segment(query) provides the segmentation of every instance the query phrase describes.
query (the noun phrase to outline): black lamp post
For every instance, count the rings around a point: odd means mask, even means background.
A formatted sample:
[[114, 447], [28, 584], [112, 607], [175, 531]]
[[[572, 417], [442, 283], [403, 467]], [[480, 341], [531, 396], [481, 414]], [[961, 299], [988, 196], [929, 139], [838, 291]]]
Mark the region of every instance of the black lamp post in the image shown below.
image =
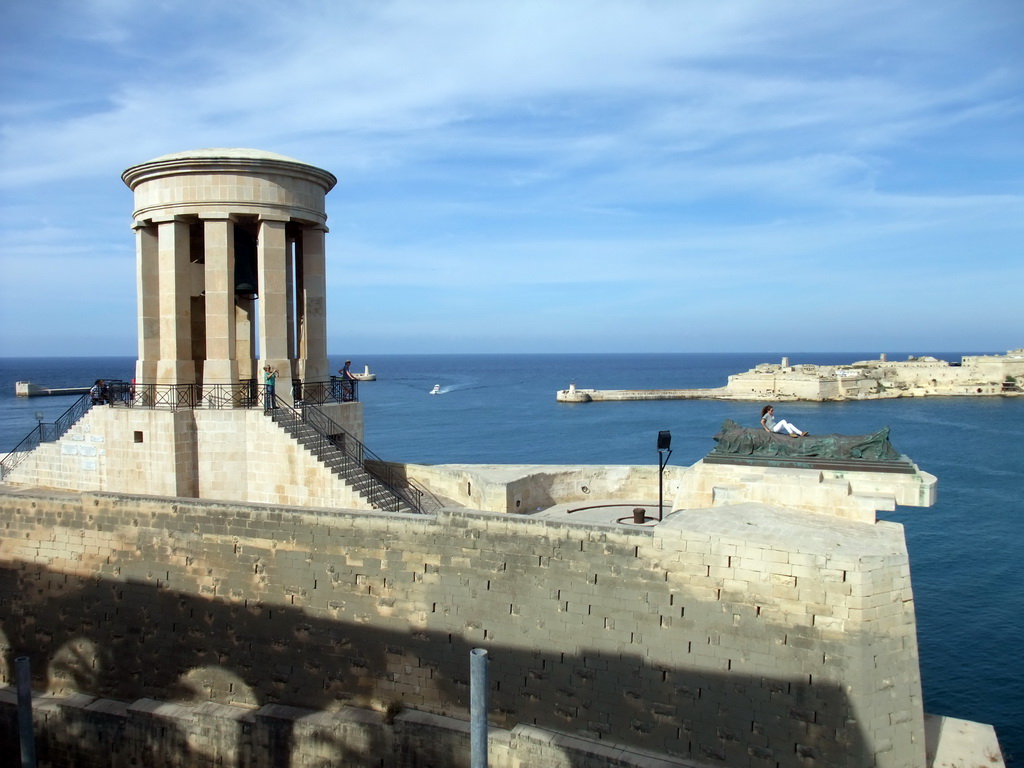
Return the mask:
[[671, 440], [671, 435], [669, 431], [659, 431], [657, 439], [657, 448], [659, 455], [659, 497], [658, 520], [661, 521], [663, 514], [663, 472], [672, 452], [670, 448]]

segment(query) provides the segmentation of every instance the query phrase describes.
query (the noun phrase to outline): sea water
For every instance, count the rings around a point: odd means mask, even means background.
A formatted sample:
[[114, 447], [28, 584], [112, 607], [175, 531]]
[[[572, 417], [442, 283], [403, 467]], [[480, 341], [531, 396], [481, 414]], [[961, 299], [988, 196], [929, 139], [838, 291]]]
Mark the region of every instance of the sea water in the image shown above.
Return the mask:
[[[1024, 631], [1024, 587], [1016, 563], [1022, 537], [1024, 470], [1024, 398], [966, 398], [945, 397], [836, 403], [777, 403], [776, 414], [810, 433], [864, 434], [890, 425], [892, 445], [939, 479], [937, 504], [930, 508], [901, 507], [880, 517], [904, 524], [910, 556], [926, 712], [995, 724], [1008, 763], [1018, 765], [1024, 752], [1024, 666], [1020, 659]], [[368, 364], [379, 380], [358, 384], [365, 411], [365, 441], [369, 449], [385, 460], [421, 463], [657, 464], [656, 434], [666, 429], [672, 436], [670, 465], [689, 466], [714, 448], [713, 436], [726, 418], [748, 426], [758, 425], [760, 404], [713, 401], [660, 401], [557, 404], [554, 393], [572, 383], [583, 389], [722, 387], [729, 376], [763, 362], [778, 362], [783, 354], [751, 354], [349, 355], [358, 371]], [[0, 457], [36, 425], [36, 412], [52, 423], [77, 397], [14, 398], [15, 381], [24, 380], [48, 387], [88, 387], [97, 378], [130, 380], [134, 374], [134, 358], [0, 358]], [[788, 354], [791, 363], [839, 364], [877, 357], [877, 353]], [[957, 361], [963, 352], [931, 353], [941, 359]], [[436, 383], [442, 394], [428, 394]]]

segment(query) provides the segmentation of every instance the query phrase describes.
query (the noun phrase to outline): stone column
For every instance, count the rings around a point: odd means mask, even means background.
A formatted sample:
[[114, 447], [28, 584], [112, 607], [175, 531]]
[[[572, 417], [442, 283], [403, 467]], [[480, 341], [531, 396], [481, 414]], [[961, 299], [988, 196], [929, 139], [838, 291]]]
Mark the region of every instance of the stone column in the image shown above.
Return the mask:
[[228, 217], [204, 220], [205, 242], [205, 274], [206, 356], [203, 373], [203, 385], [236, 383], [238, 379], [236, 356], [236, 325], [234, 299], [235, 250], [234, 245], [234, 224]]
[[195, 367], [192, 355], [191, 322], [191, 267], [189, 255], [189, 223], [180, 219], [175, 218], [158, 222], [159, 301], [160, 323], [159, 337], [160, 357], [157, 366], [157, 384], [195, 384]]
[[258, 373], [262, 379], [262, 365], [269, 365], [279, 371], [277, 382], [277, 396], [291, 404], [291, 384], [292, 374], [290, 360], [288, 356], [288, 306], [287, 295], [285, 219], [268, 218], [261, 217], [259, 222], [258, 257], [259, 306], [258, 313], [260, 364]]
[[304, 360], [304, 379], [308, 381], [326, 381], [329, 377], [327, 354], [325, 229], [321, 227], [304, 227], [302, 231], [301, 248], [302, 280], [302, 313], [300, 354]]
[[134, 226], [136, 233], [136, 253], [138, 321], [138, 357], [135, 377], [138, 384], [151, 384], [157, 380], [157, 364], [160, 357], [160, 329], [158, 239], [156, 227], [138, 224]]

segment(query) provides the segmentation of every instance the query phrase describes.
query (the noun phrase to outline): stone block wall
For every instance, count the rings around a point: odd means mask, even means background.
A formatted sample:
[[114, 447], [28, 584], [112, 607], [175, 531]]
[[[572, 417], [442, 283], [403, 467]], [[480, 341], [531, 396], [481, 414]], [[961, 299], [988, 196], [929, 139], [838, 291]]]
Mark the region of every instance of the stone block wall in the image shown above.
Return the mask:
[[875, 523], [877, 510], [892, 511], [899, 505], [929, 508], [936, 502], [937, 480], [935, 476], [917, 469], [912, 473], [869, 472], [720, 464], [700, 461], [680, 473], [674, 503], [675, 508], [694, 509], [752, 501], [811, 512], [817, 512], [864, 523]]
[[[770, 401], [774, 400], [807, 400], [814, 401], [831, 399], [839, 396], [841, 392], [839, 384], [811, 375], [806, 375], [797, 369], [772, 366], [769, 370], [754, 370], [729, 376], [727, 382], [727, 390], [732, 397]], [[753, 423], [749, 426], [758, 426]]]
[[229, 207], [231, 213], [262, 213], [268, 209], [293, 211], [296, 216], [313, 220], [322, 219], [325, 203], [324, 183], [317, 178], [302, 178], [297, 173], [247, 172], [243, 171], [234, 173], [218, 168], [205, 173], [199, 172], [154, 178], [140, 183], [135, 189], [135, 204], [138, 217], [157, 209], [180, 208], [189, 212], [199, 209], [217, 212]]
[[[347, 484], [328, 470], [309, 452], [295, 445], [291, 437], [260, 410], [172, 410], [94, 407], [57, 442], [42, 444], [4, 480], [11, 483], [64, 490], [140, 493], [221, 500], [238, 499], [250, 502], [355, 509], [369, 506]], [[334, 407], [328, 414], [352, 435], [362, 436], [362, 404], [350, 403]]]
[[[401, 470], [403, 475], [425, 486], [433, 492], [471, 509], [518, 514], [528, 514], [558, 504], [599, 502], [611, 500], [633, 501], [650, 499], [657, 494], [659, 478], [657, 468], [646, 466], [548, 465], [405, 465], [391, 465]], [[663, 478], [666, 507], [677, 493], [687, 468], [667, 467]]]
[[[349, 707], [331, 713], [273, 704], [254, 709], [211, 703], [172, 704], [149, 699], [128, 703], [75, 694], [61, 697], [36, 695], [33, 704], [34, 737], [39, 766], [86, 768], [200, 768], [226, 766], [253, 768], [282, 768], [286, 766], [344, 766], [348, 768], [416, 768], [420, 766], [471, 768], [470, 728], [466, 721], [411, 710], [381, 713]], [[488, 765], [494, 768], [520, 768], [531, 764], [551, 768], [694, 768], [698, 764], [611, 742], [597, 742], [542, 728], [519, 725], [510, 731], [492, 726], [488, 729]], [[0, 748], [16, 754], [18, 734], [15, 692], [0, 687]]]
[[470, 649], [483, 646], [490, 654], [491, 722], [498, 727], [537, 726], [713, 765], [924, 768], [923, 720], [913, 605], [903, 530], [896, 524], [866, 525], [754, 504], [675, 513], [653, 529], [578, 524], [511, 515], [449, 510], [435, 517], [316, 510], [88, 493], [73, 495], [22, 492], [0, 494], [0, 643], [3, 653], [2, 681], [11, 682], [13, 657], [30, 654], [40, 688], [130, 701], [146, 698], [254, 707], [278, 705], [330, 712], [348, 705], [386, 710], [397, 707], [461, 719], [468, 715]]

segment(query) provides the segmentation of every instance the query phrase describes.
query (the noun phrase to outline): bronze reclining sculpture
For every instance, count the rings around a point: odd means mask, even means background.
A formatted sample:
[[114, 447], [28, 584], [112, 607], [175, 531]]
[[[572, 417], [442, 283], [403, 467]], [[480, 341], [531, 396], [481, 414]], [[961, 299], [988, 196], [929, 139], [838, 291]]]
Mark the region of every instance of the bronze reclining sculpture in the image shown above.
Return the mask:
[[885, 427], [872, 434], [851, 436], [835, 434], [808, 436], [797, 438], [769, 432], [760, 428], [744, 428], [727, 418], [718, 434], [713, 437], [718, 444], [708, 456], [743, 456], [773, 458], [813, 458], [835, 460], [900, 461], [902, 457], [889, 441], [889, 427]]

